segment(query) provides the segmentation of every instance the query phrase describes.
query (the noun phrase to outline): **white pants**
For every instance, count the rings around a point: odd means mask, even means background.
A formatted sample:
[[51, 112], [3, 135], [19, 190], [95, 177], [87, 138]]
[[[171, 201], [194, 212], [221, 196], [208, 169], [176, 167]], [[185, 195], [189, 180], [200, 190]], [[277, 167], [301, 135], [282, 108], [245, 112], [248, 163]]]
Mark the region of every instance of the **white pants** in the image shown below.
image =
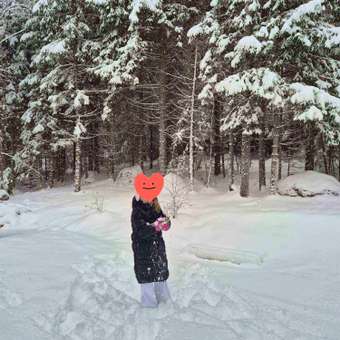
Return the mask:
[[171, 299], [170, 293], [166, 281], [163, 281], [159, 282], [147, 283], [141, 284], [141, 303], [143, 307], [157, 307], [160, 302], [165, 302], [170, 299]]

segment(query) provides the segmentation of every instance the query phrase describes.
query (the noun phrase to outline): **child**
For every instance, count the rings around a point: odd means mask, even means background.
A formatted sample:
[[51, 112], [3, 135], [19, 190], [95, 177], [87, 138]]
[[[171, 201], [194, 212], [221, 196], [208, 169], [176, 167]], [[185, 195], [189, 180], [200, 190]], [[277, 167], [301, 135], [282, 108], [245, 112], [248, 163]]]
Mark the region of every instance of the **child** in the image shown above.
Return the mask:
[[156, 197], [151, 203], [145, 202], [142, 199], [134, 197], [132, 203], [132, 213], [131, 217], [132, 231], [131, 237], [132, 241], [132, 247], [134, 254], [134, 269], [137, 281], [141, 286], [141, 302], [144, 307], [157, 307], [159, 302], [164, 302], [171, 298], [166, 281], [169, 277], [168, 264], [166, 254], [165, 244], [162, 235], [162, 230], [168, 230], [171, 222], [163, 213]]

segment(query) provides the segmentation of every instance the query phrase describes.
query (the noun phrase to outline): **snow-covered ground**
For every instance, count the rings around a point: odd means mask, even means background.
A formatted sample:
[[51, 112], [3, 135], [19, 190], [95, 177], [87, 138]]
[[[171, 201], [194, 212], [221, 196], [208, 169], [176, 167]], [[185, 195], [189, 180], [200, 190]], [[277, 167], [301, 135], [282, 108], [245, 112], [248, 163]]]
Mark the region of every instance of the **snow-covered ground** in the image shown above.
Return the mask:
[[134, 277], [132, 252], [130, 242], [130, 220], [132, 188], [113, 186], [111, 181], [105, 180], [86, 185], [82, 193], [73, 193], [71, 187], [20, 194], [8, 201], [0, 204], [0, 222], [7, 225], [0, 230], [0, 340], [59, 339], [90, 340], [155, 340], [176, 339], [219, 340], [223, 339], [258, 340], [340, 340], [340, 197], [320, 196], [312, 198], [269, 196], [243, 199], [236, 193], [217, 192], [212, 189], [202, 189], [197, 193], [190, 194], [187, 205], [183, 207], [169, 232], [164, 234], [168, 254], [170, 274], [169, 284], [174, 301], [155, 309], [142, 309], [139, 305], [139, 287]]

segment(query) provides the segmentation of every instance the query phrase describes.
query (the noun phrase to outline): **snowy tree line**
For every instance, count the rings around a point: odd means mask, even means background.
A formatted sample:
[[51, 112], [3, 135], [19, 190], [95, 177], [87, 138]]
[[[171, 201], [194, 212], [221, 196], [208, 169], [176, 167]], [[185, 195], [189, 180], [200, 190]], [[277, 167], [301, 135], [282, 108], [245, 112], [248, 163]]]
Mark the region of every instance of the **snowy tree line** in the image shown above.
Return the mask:
[[[208, 185], [212, 176], [226, 176], [226, 187], [232, 187], [236, 176], [241, 177], [240, 196], [249, 196], [249, 170], [251, 162], [259, 162], [259, 189], [267, 186], [275, 194], [278, 179], [290, 173], [294, 158], [304, 159], [306, 170], [318, 170], [340, 178], [340, 3], [336, 0], [195, 0], [176, 1], [166, 0], [1, 0], [0, 6], [0, 186], [11, 193], [18, 183], [32, 188], [46, 184], [52, 187], [72, 176], [76, 191], [80, 191], [82, 180], [91, 172], [108, 173], [114, 178], [122, 166], [139, 164], [144, 168], [153, 168], [157, 159], [160, 172], [177, 171], [189, 178], [192, 186], [196, 175], [203, 174], [203, 179]], [[271, 177], [266, 179], [266, 162], [271, 157]], [[282, 174], [282, 162], [288, 162], [288, 173]]]

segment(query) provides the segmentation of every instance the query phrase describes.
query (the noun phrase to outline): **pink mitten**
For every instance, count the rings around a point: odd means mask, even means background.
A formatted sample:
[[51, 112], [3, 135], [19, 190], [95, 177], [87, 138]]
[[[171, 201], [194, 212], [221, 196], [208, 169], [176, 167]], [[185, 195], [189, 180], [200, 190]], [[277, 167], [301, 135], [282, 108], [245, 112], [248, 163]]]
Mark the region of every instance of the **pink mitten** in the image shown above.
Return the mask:
[[162, 222], [157, 219], [153, 224], [156, 230], [157, 232], [158, 230], [158, 232], [162, 230]]

